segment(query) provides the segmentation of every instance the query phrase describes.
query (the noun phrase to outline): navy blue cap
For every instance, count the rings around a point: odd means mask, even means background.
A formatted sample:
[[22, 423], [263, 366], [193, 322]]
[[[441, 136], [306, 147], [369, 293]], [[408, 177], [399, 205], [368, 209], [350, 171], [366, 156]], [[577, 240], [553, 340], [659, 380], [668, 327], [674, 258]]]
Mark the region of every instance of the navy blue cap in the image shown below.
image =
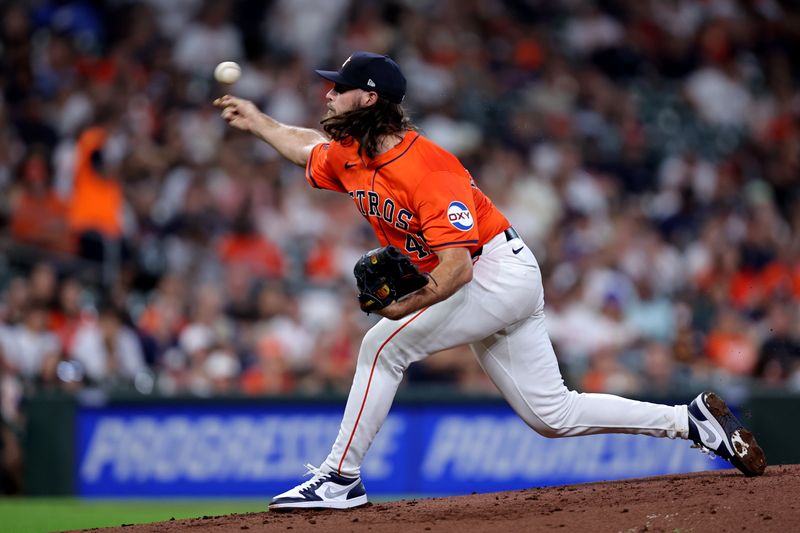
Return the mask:
[[359, 51], [354, 53], [346, 60], [338, 71], [314, 70], [317, 74], [326, 79], [334, 82], [368, 91], [376, 92], [380, 96], [396, 104], [401, 103], [405, 95], [406, 87], [406, 80], [399, 67], [392, 59], [387, 56], [368, 52]]

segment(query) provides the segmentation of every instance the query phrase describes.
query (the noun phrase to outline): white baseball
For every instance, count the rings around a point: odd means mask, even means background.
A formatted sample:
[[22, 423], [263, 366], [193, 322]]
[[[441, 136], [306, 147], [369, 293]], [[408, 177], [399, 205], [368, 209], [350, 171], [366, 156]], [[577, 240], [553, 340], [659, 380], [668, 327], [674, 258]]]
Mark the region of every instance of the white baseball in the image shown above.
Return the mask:
[[241, 67], [236, 62], [230, 61], [224, 61], [217, 65], [214, 71], [214, 77], [218, 82], [226, 84], [231, 84], [237, 81], [241, 76]]

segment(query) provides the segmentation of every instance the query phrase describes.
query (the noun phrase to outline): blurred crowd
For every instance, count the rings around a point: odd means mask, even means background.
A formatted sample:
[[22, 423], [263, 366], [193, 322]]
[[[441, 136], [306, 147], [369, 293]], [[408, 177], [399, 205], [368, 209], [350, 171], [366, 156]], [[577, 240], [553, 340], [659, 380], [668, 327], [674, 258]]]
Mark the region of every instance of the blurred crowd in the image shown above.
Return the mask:
[[[280, 121], [316, 128], [324, 110], [325, 81], [313, 75], [313, 68], [335, 69], [355, 49], [388, 53], [399, 62], [410, 82], [405, 106], [425, 134], [458, 156], [535, 252], [544, 272], [549, 330], [568, 384], [581, 389], [634, 395], [663, 394], [709, 381], [721, 386], [800, 387], [800, 8], [789, 0], [278, 0], [72, 1], [3, 2], [0, 59], [0, 388], [3, 419], [13, 420], [26, 390], [107, 386], [161, 394], [265, 394], [348, 390], [360, 338], [375, 320], [359, 311], [352, 276], [354, 261], [377, 242], [346, 196], [310, 190], [300, 169], [283, 161], [270, 147], [226, 126], [210, 102], [226, 92], [250, 99]], [[459, 347], [412, 366], [407, 381], [452, 385], [468, 392], [493, 390], [467, 349]], [[233, 86], [220, 86], [210, 73], [220, 60], [239, 61], [244, 77]]]

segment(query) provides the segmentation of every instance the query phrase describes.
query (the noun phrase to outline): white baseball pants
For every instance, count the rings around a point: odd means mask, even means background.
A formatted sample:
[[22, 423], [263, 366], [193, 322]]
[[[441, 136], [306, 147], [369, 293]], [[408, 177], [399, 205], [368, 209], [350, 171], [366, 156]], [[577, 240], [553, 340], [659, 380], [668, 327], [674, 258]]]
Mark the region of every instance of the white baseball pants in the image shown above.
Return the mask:
[[541, 272], [533, 254], [519, 238], [508, 242], [501, 232], [486, 244], [474, 267], [473, 280], [448, 299], [396, 321], [384, 319], [369, 330], [362, 342], [356, 370], [339, 433], [331, 452], [322, 466], [323, 471], [334, 471], [346, 476], [358, 476], [363, 458], [386, 417], [407, 366], [435, 352], [469, 343], [480, 364], [519, 416], [534, 430], [547, 437], [564, 437], [605, 433], [628, 433], [674, 438], [688, 438], [687, 405], [669, 406], [635, 401], [607, 394], [589, 394], [570, 391], [565, 387], [544, 323], [544, 302]]

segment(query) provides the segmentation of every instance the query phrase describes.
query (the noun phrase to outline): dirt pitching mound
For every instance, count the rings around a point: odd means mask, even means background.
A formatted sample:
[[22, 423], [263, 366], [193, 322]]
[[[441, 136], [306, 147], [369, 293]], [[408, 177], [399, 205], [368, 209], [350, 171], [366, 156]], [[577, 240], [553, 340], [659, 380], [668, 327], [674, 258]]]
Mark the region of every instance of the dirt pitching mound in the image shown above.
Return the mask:
[[129, 533], [203, 531], [240, 533], [244, 530], [294, 532], [442, 532], [500, 532], [505, 533], [553, 530], [618, 532], [626, 531], [793, 531], [800, 522], [800, 465], [770, 466], [762, 477], [746, 478], [736, 471], [719, 471], [533, 489], [466, 496], [400, 501], [370, 505], [349, 511], [305, 511], [238, 514], [104, 529], [108, 531]]

